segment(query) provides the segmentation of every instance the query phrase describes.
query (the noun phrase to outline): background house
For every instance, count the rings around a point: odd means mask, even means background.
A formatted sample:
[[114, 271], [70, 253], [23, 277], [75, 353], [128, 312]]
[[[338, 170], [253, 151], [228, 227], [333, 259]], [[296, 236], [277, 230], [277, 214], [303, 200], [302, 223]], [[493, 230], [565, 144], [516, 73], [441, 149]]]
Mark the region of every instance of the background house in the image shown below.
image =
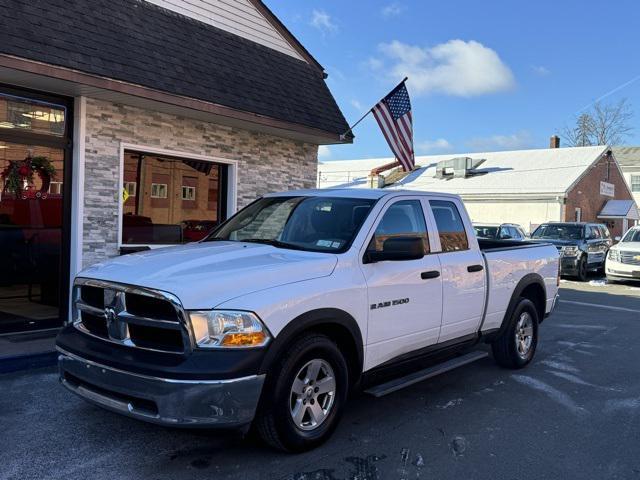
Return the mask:
[[615, 147], [612, 149], [615, 156], [620, 165], [621, 169], [634, 197], [636, 204], [640, 206], [640, 147], [636, 146], [631, 146], [629, 147]]
[[[461, 195], [472, 219], [477, 222], [511, 222], [520, 224], [527, 230], [532, 230], [541, 223], [549, 221], [593, 221], [607, 223], [613, 235], [619, 235], [638, 219], [638, 212], [615, 157], [606, 146], [563, 148], [425, 156], [416, 157], [417, 169], [406, 175], [393, 171], [383, 172], [380, 178], [369, 175], [372, 169], [394, 161], [390, 158], [324, 162], [319, 165], [318, 183], [321, 188], [382, 186], [386, 188], [405, 189], [453, 193]], [[468, 158], [468, 162], [455, 160], [456, 158]]]
[[128, 251], [192, 240], [264, 192], [315, 186], [318, 145], [342, 142], [340, 136], [348, 127], [324, 80], [323, 68], [260, 0], [190, 1], [94, 0], [90, 2], [70, 2], [63, 0], [1, 0], [0, 13], [4, 25], [0, 32], [0, 172], [30, 164], [28, 158], [43, 157], [56, 172], [52, 177], [35, 170], [31, 183], [19, 177], [20, 193], [3, 180], [0, 189], [0, 334], [57, 327], [67, 315], [70, 278], [85, 266]]

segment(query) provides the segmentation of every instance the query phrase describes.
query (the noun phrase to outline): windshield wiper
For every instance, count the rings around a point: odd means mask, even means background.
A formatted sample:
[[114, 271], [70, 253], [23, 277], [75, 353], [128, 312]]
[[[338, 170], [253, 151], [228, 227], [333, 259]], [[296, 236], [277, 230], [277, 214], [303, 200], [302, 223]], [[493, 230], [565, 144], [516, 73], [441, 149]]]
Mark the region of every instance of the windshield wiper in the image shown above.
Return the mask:
[[245, 239], [241, 240], [242, 242], [255, 243], [265, 244], [273, 246], [277, 248], [281, 248], [297, 250], [305, 250], [303, 247], [296, 245], [284, 242], [275, 239], [253, 238]]

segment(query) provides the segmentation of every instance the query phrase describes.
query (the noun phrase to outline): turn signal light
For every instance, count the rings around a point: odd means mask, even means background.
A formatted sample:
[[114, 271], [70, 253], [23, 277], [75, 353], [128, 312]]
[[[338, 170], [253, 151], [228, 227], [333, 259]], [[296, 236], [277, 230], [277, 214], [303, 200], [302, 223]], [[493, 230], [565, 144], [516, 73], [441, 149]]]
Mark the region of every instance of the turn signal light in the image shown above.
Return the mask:
[[224, 336], [219, 346], [240, 347], [246, 347], [263, 345], [267, 338], [264, 332], [255, 332], [251, 333], [230, 333]]

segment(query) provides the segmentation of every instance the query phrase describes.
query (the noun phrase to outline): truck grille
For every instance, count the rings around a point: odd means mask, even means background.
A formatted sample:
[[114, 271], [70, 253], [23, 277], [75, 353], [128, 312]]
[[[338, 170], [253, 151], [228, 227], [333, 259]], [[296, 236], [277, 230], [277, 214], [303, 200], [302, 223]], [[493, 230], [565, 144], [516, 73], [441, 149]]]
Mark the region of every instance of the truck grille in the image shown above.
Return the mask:
[[73, 320], [75, 327], [89, 335], [126, 346], [164, 352], [182, 353], [190, 348], [190, 339], [186, 326], [184, 313], [177, 299], [167, 293], [108, 282], [86, 279], [77, 279], [74, 286], [74, 297]]
[[621, 251], [620, 254], [620, 261], [624, 264], [640, 266], [640, 253], [638, 252]]

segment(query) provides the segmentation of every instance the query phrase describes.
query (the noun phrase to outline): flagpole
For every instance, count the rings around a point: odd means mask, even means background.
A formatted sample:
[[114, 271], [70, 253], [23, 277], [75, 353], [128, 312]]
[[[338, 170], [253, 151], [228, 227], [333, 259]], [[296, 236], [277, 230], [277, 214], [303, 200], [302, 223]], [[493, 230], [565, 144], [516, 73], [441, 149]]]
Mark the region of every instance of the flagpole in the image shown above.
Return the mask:
[[[340, 135], [340, 139], [343, 140], [345, 139], [347, 134], [353, 130], [363, 119], [373, 111], [373, 106], [372, 108], [368, 110], [365, 114], [361, 116], [359, 120], [358, 120], [346, 131], [342, 134]], [[393, 88], [390, 92], [394, 91], [408, 80], [408, 77], [405, 77], [400, 83]], [[387, 96], [390, 94], [387, 94], [387, 95], [377, 102], [374, 106], [374, 107]]]

